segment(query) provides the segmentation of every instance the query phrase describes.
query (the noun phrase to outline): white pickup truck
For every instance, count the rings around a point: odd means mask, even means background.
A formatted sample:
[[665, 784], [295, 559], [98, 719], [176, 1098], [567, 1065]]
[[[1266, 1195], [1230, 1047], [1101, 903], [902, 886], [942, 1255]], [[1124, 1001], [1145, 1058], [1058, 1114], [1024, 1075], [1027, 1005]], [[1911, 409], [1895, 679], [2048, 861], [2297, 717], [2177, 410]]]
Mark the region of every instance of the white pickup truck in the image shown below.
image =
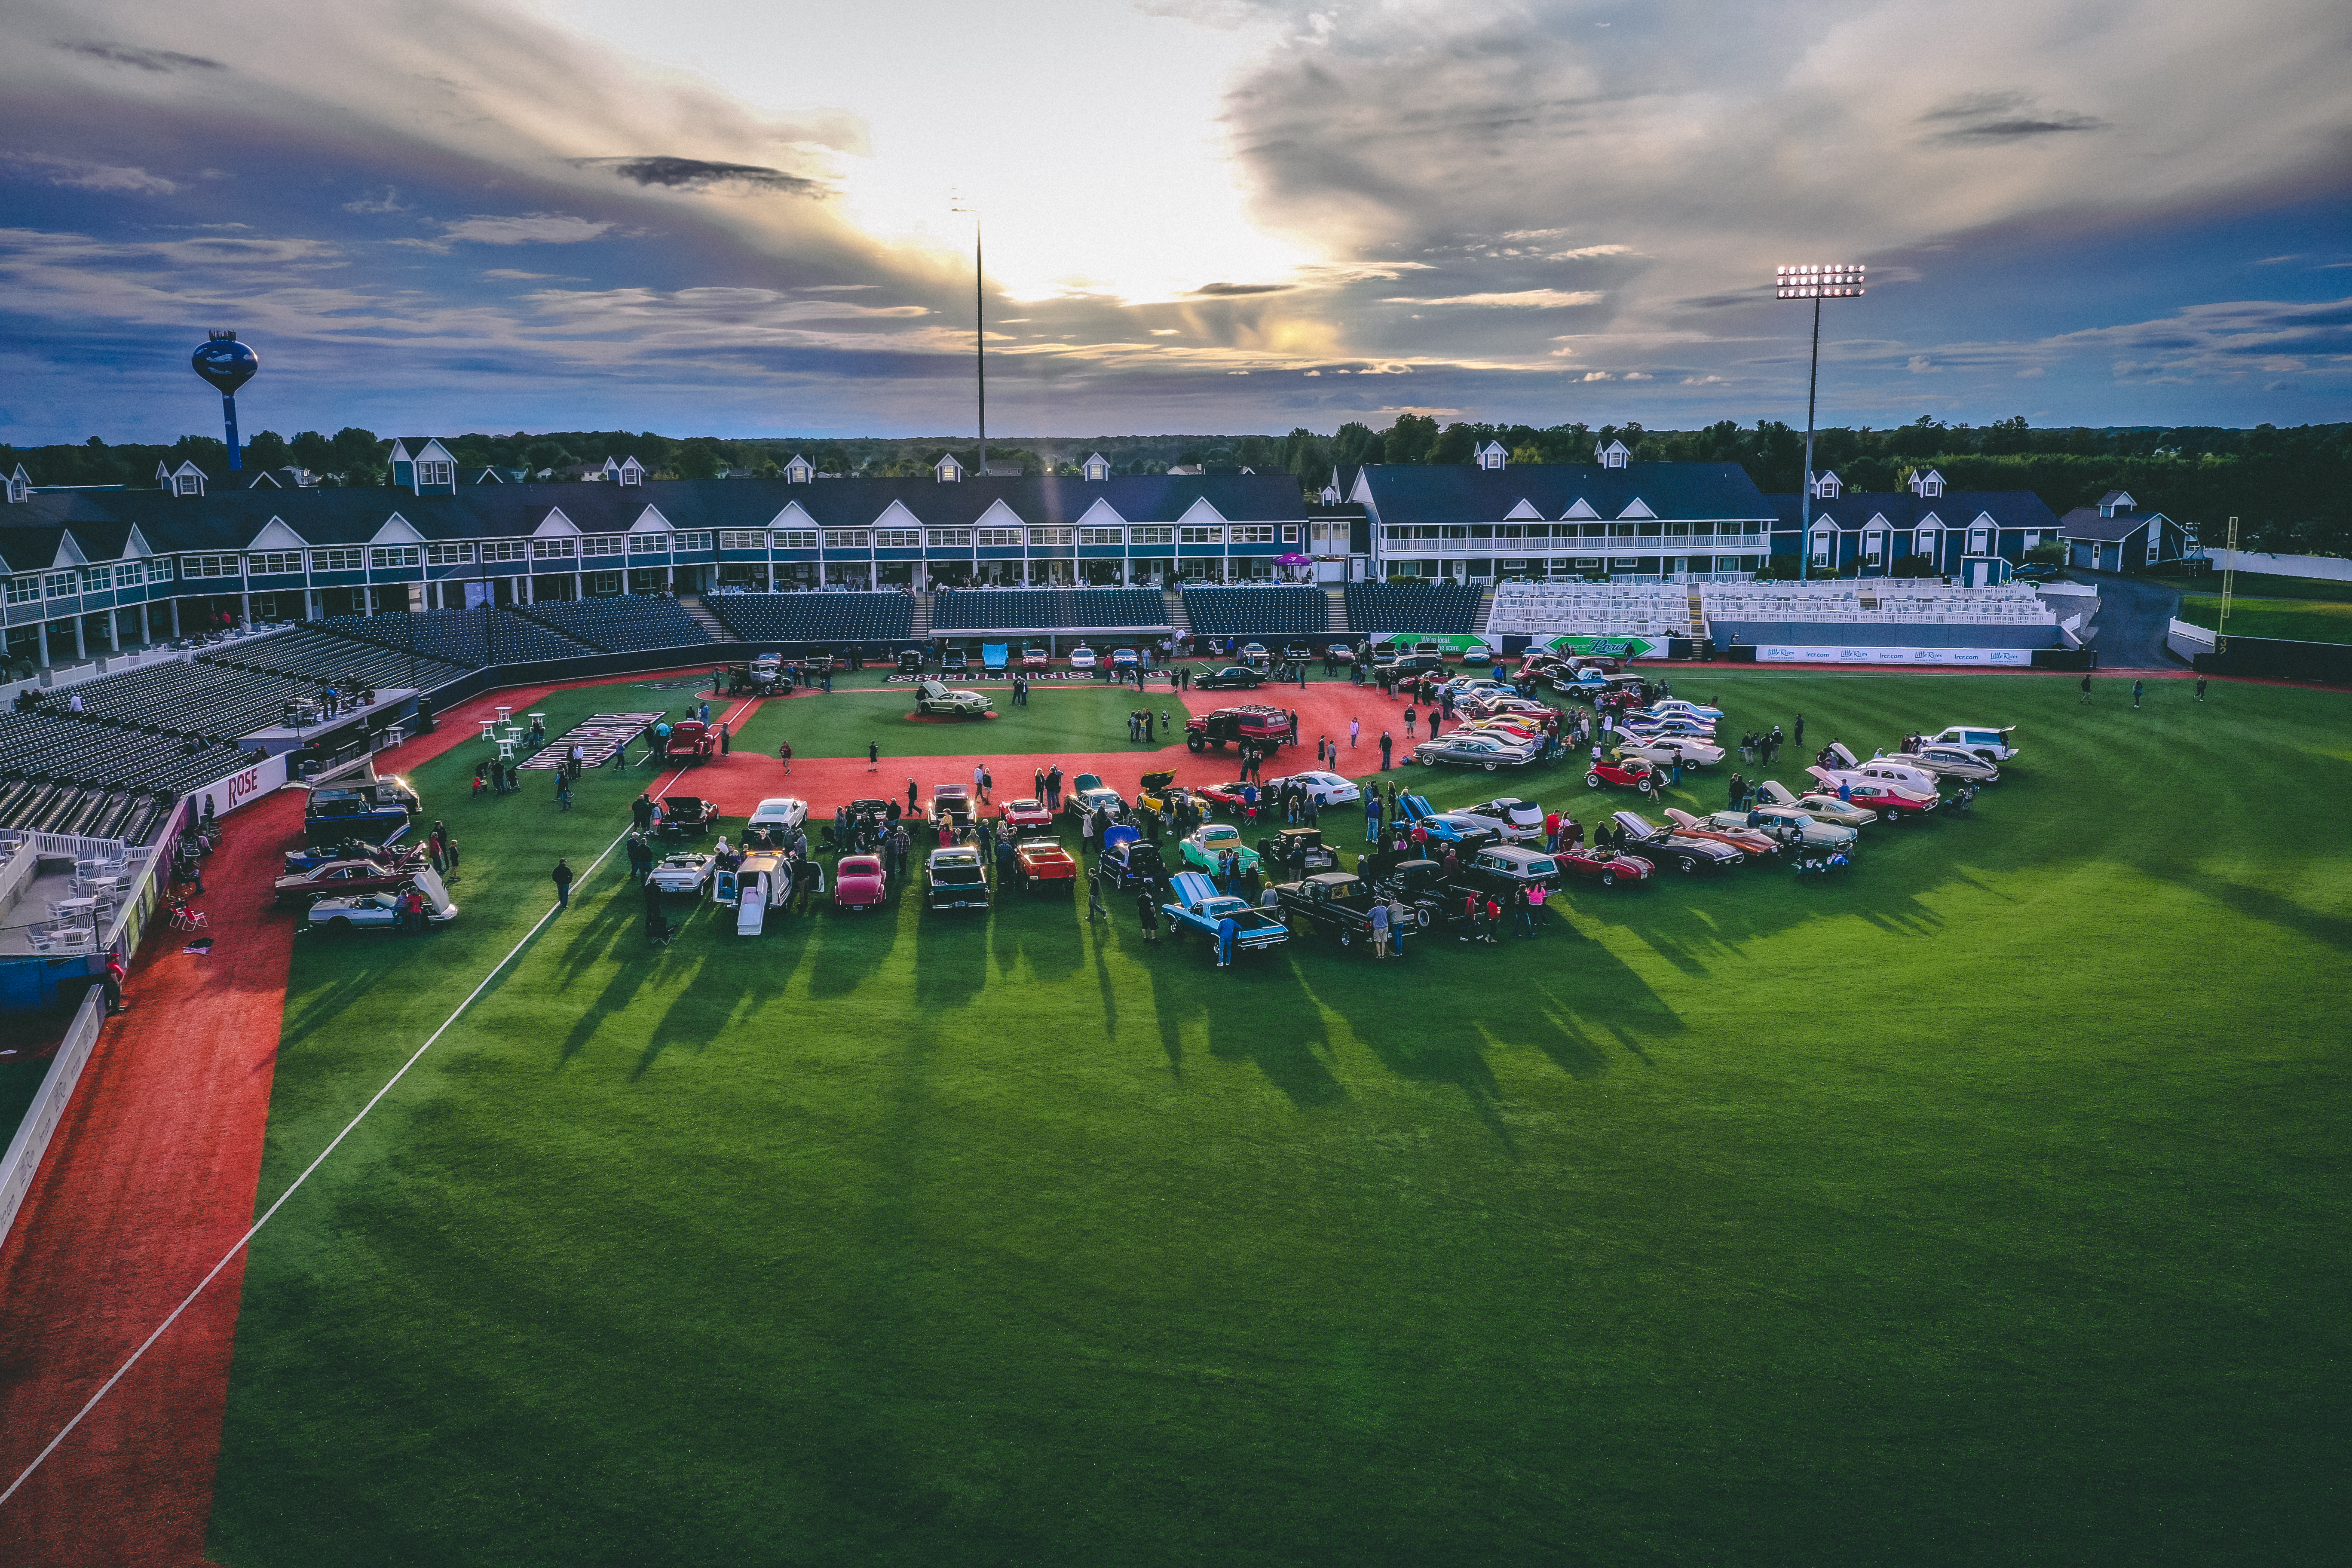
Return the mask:
[[2018, 755], [2018, 750], [2008, 742], [2015, 727], [1994, 727], [1977, 725], [1956, 725], [1935, 735], [1924, 737], [1923, 746], [1951, 746], [1965, 750], [1993, 763], [2008, 763]]

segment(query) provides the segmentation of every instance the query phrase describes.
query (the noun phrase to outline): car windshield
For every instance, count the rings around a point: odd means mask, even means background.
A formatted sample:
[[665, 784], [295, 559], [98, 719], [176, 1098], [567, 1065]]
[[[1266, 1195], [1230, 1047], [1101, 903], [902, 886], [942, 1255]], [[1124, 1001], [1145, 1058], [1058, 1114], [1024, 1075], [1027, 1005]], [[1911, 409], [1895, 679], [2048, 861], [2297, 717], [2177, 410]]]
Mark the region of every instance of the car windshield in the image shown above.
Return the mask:
[[1229, 826], [1220, 825], [1203, 828], [1199, 836], [1203, 845], [1240, 839], [1239, 830]]

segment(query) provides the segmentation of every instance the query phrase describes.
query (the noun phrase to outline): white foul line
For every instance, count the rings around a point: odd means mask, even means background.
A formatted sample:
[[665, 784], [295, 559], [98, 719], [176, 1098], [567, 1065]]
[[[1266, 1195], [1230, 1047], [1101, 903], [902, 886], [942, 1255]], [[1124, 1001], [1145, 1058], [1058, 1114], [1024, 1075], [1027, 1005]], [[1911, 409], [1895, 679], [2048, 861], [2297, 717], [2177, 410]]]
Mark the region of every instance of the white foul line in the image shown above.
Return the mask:
[[[196, 1300], [343, 1142], [481, 994], [495, 977], [530, 942], [562, 906], [551, 907], [419, 1047], [365, 1103], [335, 1137], [232, 1246], [153, 1331], [147, 1337], [0, 1494], [0, 1505], [5, 1505]], [[613, 840], [577, 880], [584, 882], [628, 834], [626, 830]], [[653, 792], [657, 800], [686, 773], [682, 767]], [[722, 715], [721, 722], [730, 721], [743, 704]]]

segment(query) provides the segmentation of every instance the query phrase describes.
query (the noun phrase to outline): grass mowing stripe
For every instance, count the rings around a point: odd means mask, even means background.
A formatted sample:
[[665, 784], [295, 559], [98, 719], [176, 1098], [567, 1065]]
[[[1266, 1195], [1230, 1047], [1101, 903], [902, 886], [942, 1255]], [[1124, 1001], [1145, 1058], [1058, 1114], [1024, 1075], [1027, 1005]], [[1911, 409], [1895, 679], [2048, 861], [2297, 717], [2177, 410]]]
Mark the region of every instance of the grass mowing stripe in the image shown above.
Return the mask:
[[[496, 964], [411, 1057], [385, 1081], [288, 1187], [222, 1256], [163, 1321], [130, 1355], [0, 1494], [0, 1505], [5, 1505], [174, 1323], [319, 1168], [486, 990], [490, 984], [541, 931], [560, 907], [552, 905]], [[584, 884], [628, 834], [627, 828], [615, 837], [576, 880]], [[688, 771], [681, 767], [652, 793], [660, 799]], [[723, 715], [722, 721], [731, 721], [743, 704]]]

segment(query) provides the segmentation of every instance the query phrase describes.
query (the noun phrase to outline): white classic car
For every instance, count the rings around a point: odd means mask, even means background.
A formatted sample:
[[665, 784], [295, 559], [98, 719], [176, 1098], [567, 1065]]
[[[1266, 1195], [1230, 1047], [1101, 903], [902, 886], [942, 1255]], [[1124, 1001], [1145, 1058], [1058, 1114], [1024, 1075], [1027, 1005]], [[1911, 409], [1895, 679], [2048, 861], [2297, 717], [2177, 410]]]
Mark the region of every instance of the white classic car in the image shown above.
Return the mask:
[[713, 873], [715, 856], [697, 851], [674, 854], [665, 858], [652, 869], [647, 879], [664, 893], [699, 894], [709, 886]]
[[[343, 935], [358, 930], [395, 930], [400, 922], [400, 907], [406, 895], [404, 890], [373, 892], [320, 899], [311, 903], [306, 916], [310, 928]], [[428, 928], [445, 925], [459, 912], [439, 877], [427, 868], [414, 873], [413, 888], [424, 900], [424, 919]]]
[[1361, 790], [1350, 781], [1334, 772], [1315, 770], [1270, 780], [1261, 786], [1261, 795], [1279, 795], [1284, 785], [1294, 783], [1305, 786], [1319, 807], [1359, 801], [1361, 797]]
[[1622, 757], [1637, 757], [1658, 766], [1670, 767], [1678, 759], [1687, 767], [1706, 767], [1720, 763], [1726, 754], [1725, 749], [1709, 741], [1692, 736], [1659, 736], [1627, 741], [1616, 748]]

